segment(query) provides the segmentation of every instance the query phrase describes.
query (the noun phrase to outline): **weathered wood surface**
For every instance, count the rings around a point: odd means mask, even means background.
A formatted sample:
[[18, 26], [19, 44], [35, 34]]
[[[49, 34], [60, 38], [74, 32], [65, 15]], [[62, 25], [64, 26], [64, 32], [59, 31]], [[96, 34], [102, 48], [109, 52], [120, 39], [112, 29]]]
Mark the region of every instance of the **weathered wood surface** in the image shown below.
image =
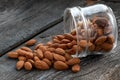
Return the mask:
[[58, 1], [53, 0], [47, 1], [49, 0], [0, 0], [0, 54], [2, 54], [17, 46], [31, 38], [40, 33], [46, 29], [57, 23], [61, 22], [61, 18], [65, 8], [80, 5], [78, 4], [83, 4], [83, 0], [82, 1], [81, 3], [81, 0], [56, 0]]
[[[44, 71], [40, 71], [35, 69], [36, 70], [28, 71], [23, 70], [19, 71], [15, 70], [15, 66], [16, 60], [13, 60], [6, 57], [8, 56], [5, 55], [0, 58], [0, 80], [120, 80], [120, 56], [119, 51], [120, 53], [120, 42], [119, 40], [117, 48], [110, 53], [104, 55], [98, 56], [90, 56], [81, 59], [81, 71], [77, 73], [73, 73], [69, 70], [63, 71], [57, 71], [53, 69], [48, 70]], [[52, 35], [61, 34], [63, 29], [63, 23], [61, 23], [44, 32], [36, 36], [35, 39], [36, 39], [40, 42], [44, 42], [50, 39], [49, 36]], [[120, 3], [114, 3], [108, 2], [107, 5], [111, 6], [117, 18], [118, 23], [118, 27], [120, 27], [120, 17], [119, 10], [118, 6], [120, 6]]]

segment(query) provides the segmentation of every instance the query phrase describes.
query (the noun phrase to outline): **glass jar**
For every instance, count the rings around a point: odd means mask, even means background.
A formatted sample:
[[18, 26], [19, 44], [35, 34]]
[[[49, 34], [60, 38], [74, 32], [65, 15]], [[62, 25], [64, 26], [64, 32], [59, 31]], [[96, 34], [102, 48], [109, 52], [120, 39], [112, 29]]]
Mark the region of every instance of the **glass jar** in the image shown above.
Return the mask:
[[116, 19], [111, 8], [105, 5], [101, 4], [97, 4], [95, 5], [94, 5], [82, 8], [83, 7], [77, 6], [79, 7], [67, 8], [64, 12], [64, 32], [67, 33], [71, 33], [71, 34], [76, 36], [77, 40], [77, 46], [76, 53], [72, 55], [75, 57], [84, 57], [88, 55], [97, 54], [104, 54], [108, 52], [109, 52], [116, 47], [117, 43], [118, 33], [117, 28]]

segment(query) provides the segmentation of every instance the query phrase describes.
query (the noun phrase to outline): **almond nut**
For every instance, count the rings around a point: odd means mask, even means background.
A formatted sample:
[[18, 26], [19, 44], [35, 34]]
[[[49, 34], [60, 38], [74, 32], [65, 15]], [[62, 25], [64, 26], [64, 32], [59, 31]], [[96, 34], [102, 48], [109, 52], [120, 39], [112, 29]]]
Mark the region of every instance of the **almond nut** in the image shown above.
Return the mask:
[[47, 51], [44, 53], [44, 57], [50, 60], [53, 60], [53, 53], [49, 52], [51, 51]]
[[49, 59], [45, 58], [42, 60], [45, 62], [50, 66], [52, 65], [51, 61]]
[[55, 53], [62, 55], [65, 55], [65, 51], [61, 48], [57, 48], [55, 51]]
[[36, 61], [35, 63], [35, 67], [38, 69], [42, 70], [46, 70], [50, 68], [49, 67], [47, 63], [43, 61]]
[[77, 65], [73, 65], [72, 68], [72, 72], [76, 72], [75, 73], [80, 71], [80, 65], [76, 64]]
[[32, 51], [30, 48], [26, 47], [21, 47], [21, 49], [29, 52], [33, 52]]
[[32, 39], [28, 41], [24, 44], [27, 46], [31, 46], [34, 45], [37, 41], [34, 39]]
[[24, 65], [24, 61], [18, 61], [16, 64], [16, 69], [18, 70], [22, 69]]
[[67, 64], [69, 65], [73, 65], [78, 64], [80, 63], [80, 59], [78, 58], [73, 58], [69, 60], [68, 60]]
[[39, 49], [37, 49], [37, 53], [36, 51], [37, 56], [41, 59], [43, 58], [43, 52]]
[[26, 61], [26, 57], [22, 56], [19, 56], [18, 59], [20, 61]]
[[54, 64], [54, 68], [57, 70], [64, 70], [68, 69], [68, 65], [65, 63], [61, 61], [56, 61]]
[[111, 50], [112, 50], [113, 46], [113, 44], [107, 43], [103, 43], [102, 46], [103, 51], [107, 52]]
[[16, 52], [10, 52], [6, 55], [10, 58], [14, 58], [14, 59], [18, 58], [18, 53]]
[[29, 62], [25, 62], [24, 64], [24, 68], [27, 70], [31, 70], [32, 68], [32, 64]]
[[56, 54], [54, 53], [53, 55], [55, 60], [58, 61], [65, 61], [65, 57], [61, 56], [62, 55]]
[[107, 37], [105, 36], [100, 36], [102, 37], [98, 37], [95, 42], [96, 45], [100, 45], [104, 43], [106, 41]]

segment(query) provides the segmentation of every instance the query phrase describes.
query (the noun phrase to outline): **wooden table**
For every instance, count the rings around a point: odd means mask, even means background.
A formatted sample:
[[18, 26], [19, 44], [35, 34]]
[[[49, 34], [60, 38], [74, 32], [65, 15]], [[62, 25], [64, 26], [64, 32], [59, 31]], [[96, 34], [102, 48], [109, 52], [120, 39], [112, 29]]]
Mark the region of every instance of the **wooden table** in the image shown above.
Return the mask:
[[[81, 71], [77, 73], [73, 73], [69, 70], [63, 71], [57, 71], [53, 69], [48, 70], [44, 71], [37, 70], [35, 69], [31, 71], [22, 70], [18, 71], [15, 68], [16, 60], [9, 59], [6, 55], [7, 52], [12, 51], [24, 45], [25, 42], [33, 38], [37, 39], [38, 43], [47, 41], [51, 35], [55, 35], [63, 33], [63, 21], [62, 16], [65, 8], [70, 7], [81, 5], [79, 6], [85, 6], [84, 0], [0, 0], [0, 56], [1, 54], [0, 61], [0, 80], [120, 80], [120, 41], [118, 41], [118, 45], [117, 48], [110, 53], [104, 55], [98, 56], [90, 56], [81, 59]], [[112, 8], [115, 14], [118, 23], [118, 27], [120, 27], [120, 2], [115, 2], [118, 0], [112, 1], [105, 0], [105, 1], [98, 2], [109, 6]]]

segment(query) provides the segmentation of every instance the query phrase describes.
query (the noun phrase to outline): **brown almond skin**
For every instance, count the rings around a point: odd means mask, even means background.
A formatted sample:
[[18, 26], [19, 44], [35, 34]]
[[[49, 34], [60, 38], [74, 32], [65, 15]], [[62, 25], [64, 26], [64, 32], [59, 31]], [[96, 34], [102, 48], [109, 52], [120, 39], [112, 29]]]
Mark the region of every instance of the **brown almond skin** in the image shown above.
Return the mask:
[[64, 56], [66, 60], [68, 60], [72, 58], [70, 54], [66, 53], [65, 54]]
[[52, 65], [52, 63], [49, 59], [45, 58], [42, 60], [45, 62], [50, 66]]
[[85, 48], [87, 45], [87, 41], [85, 40], [80, 40], [79, 45], [83, 48]]
[[44, 57], [50, 60], [53, 60], [53, 53], [49, 52], [51, 51], [47, 51], [44, 53]]
[[96, 45], [100, 45], [104, 43], [106, 41], [107, 37], [105, 36], [100, 36], [102, 37], [98, 37], [95, 42]]
[[65, 55], [65, 50], [64, 50], [61, 48], [57, 48], [55, 51], [55, 53], [62, 55]]
[[19, 56], [18, 59], [20, 61], [26, 61], [26, 57], [22, 56]]
[[33, 46], [37, 41], [34, 39], [32, 39], [28, 41], [24, 44], [27, 46]]
[[20, 49], [16, 50], [16, 52], [21, 56], [25, 56], [27, 53], [27, 51]]
[[64, 62], [60, 61], [56, 61], [55, 63], [54, 61], [54, 68], [57, 70], [64, 70], [68, 69], [68, 65]]
[[108, 42], [112, 44], [114, 43], [114, 37], [111, 33], [109, 36], [108, 34], [107, 41]]
[[72, 41], [74, 39], [73, 35], [69, 34], [64, 34], [65, 38]]
[[43, 53], [47, 50], [47, 46], [39, 46], [39, 48]]
[[46, 43], [47, 46], [51, 46], [53, 43], [50, 41]]
[[113, 46], [113, 44], [107, 43], [103, 43], [102, 46], [103, 51], [108, 52], [112, 50]]
[[34, 61], [32, 59], [28, 59], [27, 62], [29, 62], [33, 65], [31, 66], [34, 66]]
[[40, 61], [40, 59], [36, 56], [34, 56], [34, 61]]
[[73, 58], [69, 60], [68, 60], [67, 64], [69, 65], [73, 65], [78, 64], [80, 63], [80, 59], [78, 58]]
[[66, 39], [62, 39], [61, 43], [66, 43], [64, 44], [71, 42], [70, 40]]
[[33, 53], [29, 52], [28, 51], [26, 55], [25, 55], [27, 59], [32, 59], [33, 57]]
[[54, 43], [50, 45], [52, 46], [50, 47], [56, 48], [61, 44], [58, 43]]
[[32, 64], [29, 62], [25, 62], [24, 65], [25, 70], [30, 70], [28, 71], [32, 70]]
[[35, 67], [38, 69], [42, 70], [46, 70], [50, 68], [46, 62], [42, 61], [36, 61], [35, 63]]
[[19, 57], [17, 56], [19, 56], [17, 52], [10, 52], [6, 55], [10, 58], [11, 58], [15, 59]]
[[39, 49], [38, 48], [36, 53], [37, 55], [40, 59], [43, 59], [44, 55], [43, 57], [43, 52]]
[[52, 52], [56, 51], [54, 50], [56, 49], [51, 47], [47, 49], [48, 51]]
[[66, 37], [63, 35], [57, 35], [57, 38], [60, 40], [64, 39]]
[[21, 47], [21, 49], [29, 52], [33, 52], [32, 51], [30, 48], [26, 47]]
[[24, 61], [18, 61], [16, 64], [16, 69], [18, 70], [22, 69], [24, 65]]
[[76, 72], [75, 73], [80, 71], [80, 65], [78, 64], [74, 65], [72, 67], [72, 72]]
[[53, 39], [53, 43], [59, 43], [61, 42], [57, 39]]
[[40, 43], [36, 45], [34, 49], [35, 50], [39, 49], [39, 46], [44, 46], [42, 45], [44, 44]]
[[97, 36], [102, 36], [104, 34], [103, 29], [97, 29]]
[[73, 44], [71, 43], [67, 43], [67, 46], [68, 48], [72, 48]]
[[66, 58], [58, 54], [56, 54], [54, 52], [53, 57], [54, 55], [54, 60], [59, 61], [67, 61], [64, 59]]
[[90, 51], [94, 51], [95, 47], [95, 45], [93, 43], [89, 42], [88, 45], [88, 50]]
[[67, 49], [67, 44], [59, 44], [58, 47], [63, 49]]

